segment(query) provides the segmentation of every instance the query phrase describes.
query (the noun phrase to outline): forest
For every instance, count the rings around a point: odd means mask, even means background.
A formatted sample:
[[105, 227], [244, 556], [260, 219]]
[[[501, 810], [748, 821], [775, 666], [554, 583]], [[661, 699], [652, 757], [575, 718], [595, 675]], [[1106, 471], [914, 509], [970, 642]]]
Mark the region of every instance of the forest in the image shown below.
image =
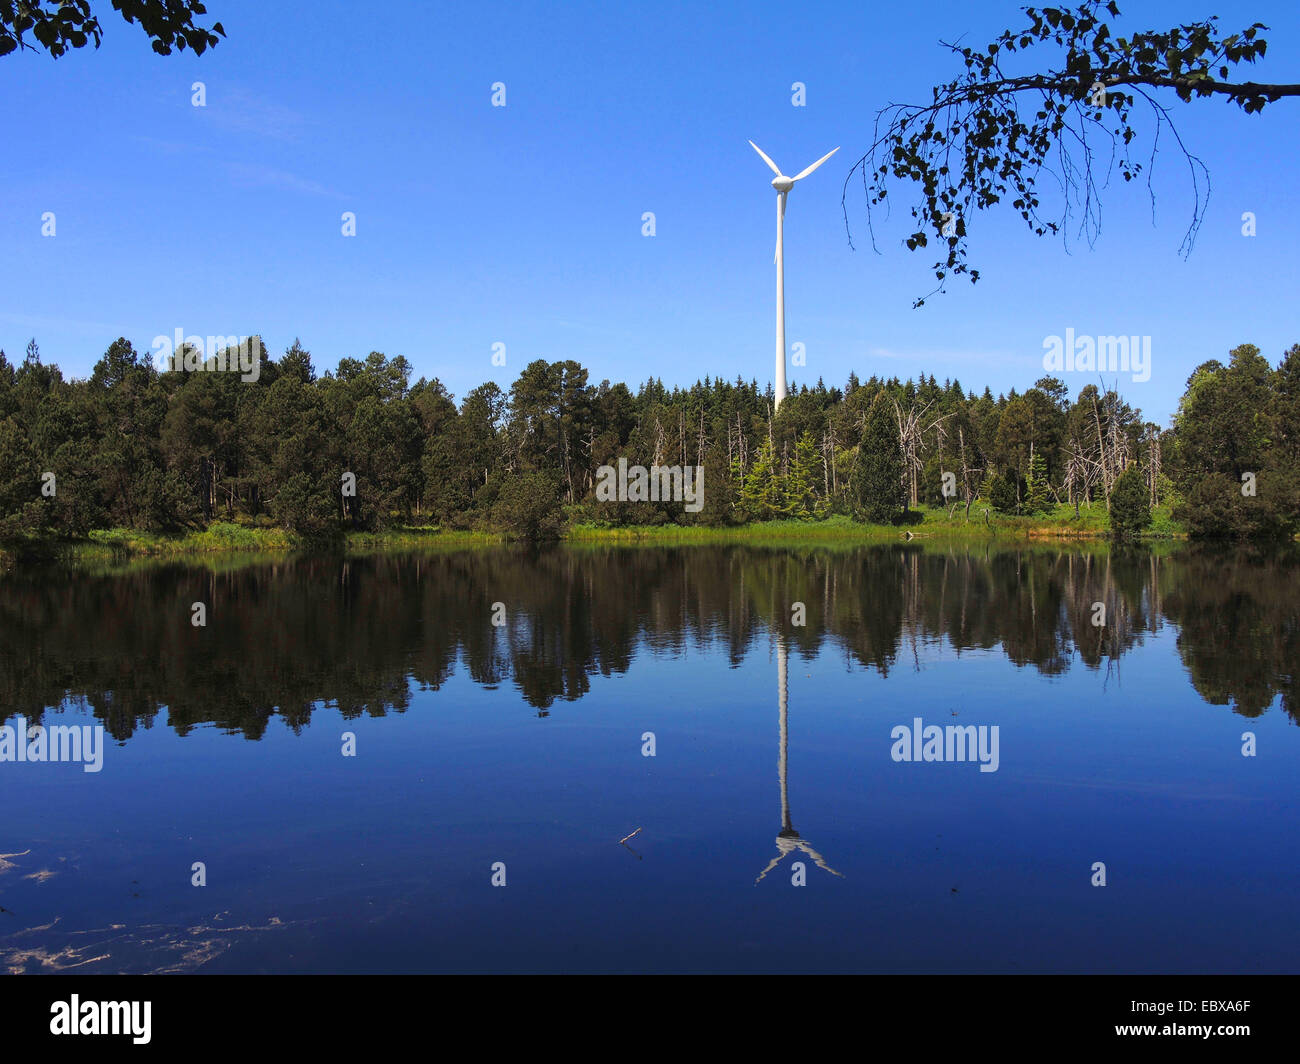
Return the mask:
[[[689, 524], [723, 527], [775, 520], [817, 521], [833, 514], [872, 524], [907, 524], [923, 509], [942, 509], [956, 521], [988, 522], [990, 515], [1054, 514], [1065, 523], [1096, 506], [1108, 513], [1112, 534], [1140, 534], [1162, 506], [1195, 538], [1273, 539], [1294, 537], [1300, 512], [1300, 345], [1292, 345], [1274, 366], [1253, 344], [1203, 362], [1192, 372], [1170, 427], [1153, 424], [1104, 381], [1084, 384], [1073, 398], [1064, 381], [1050, 376], [998, 396], [922, 373], [913, 380], [850, 377], [843, 386], [797, 384], [774, 416], [770, 386], [706, 377], [687, 388], [590, 381], [587, 369], [570, 360], [527, 364], [508, 391], [489, 381], [457, 401], [438, 379], [415, 381], [407, 359], [374, 352], [319, 374], [298, 340], [274, 360], [253, 337], [262, 366], [253, 380], [179, 351], [163, 369], [123, 338], [113, 342], [86, 379], [66, 378], [31, 342], [18, 365], [0, 351], [0, 543], [77, 538], [108, 527], [176, 534], [226, 520], [325, 541], [354, 529], [413, 527], [494, 531], [525, 539], [551, 539], [576, 524], [603, 526]], [[702, 467], [706, 491], [698, 514], [672, 502], [599, 502], [593, 492], [598, 468], [622, 458], [633, 465]]]

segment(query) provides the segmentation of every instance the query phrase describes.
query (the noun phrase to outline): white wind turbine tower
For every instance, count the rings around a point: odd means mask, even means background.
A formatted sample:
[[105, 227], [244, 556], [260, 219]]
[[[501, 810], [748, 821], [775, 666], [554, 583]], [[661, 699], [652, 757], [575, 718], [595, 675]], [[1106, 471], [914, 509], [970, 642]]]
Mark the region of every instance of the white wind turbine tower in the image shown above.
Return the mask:
[[794, 183], [809, 175], [840, 149], [834, 149], [792, 178], [785, 176], [771, 159], [752, 141], [752, 140], [748, 142], [777, 176], [771, 183], [778, 193], [777, 228], [777, 239], [775, 257], [777, 283], [776, 320], [775, 383], [775, 404], [777, 409], [787, 395], [784, 311], [783, 236], [783, 220], [787, 195]]

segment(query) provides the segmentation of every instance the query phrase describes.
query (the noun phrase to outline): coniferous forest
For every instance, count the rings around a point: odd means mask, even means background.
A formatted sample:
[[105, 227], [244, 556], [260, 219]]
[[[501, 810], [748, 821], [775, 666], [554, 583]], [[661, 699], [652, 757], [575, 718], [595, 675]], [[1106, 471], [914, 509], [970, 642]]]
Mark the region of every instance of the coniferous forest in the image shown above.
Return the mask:
[[[739, 525], [778, 519], [814, 521], [836, 513], [872, 523], [907, 523], [923, 508], [942, 508], [955, 519], [987, 522], [992, 515], [1056, 514], [1063, 520], [1100, 506], [1115, 533], [1141, 533], [1161, 506], [1194, 538], [1284, 538], [1295, 534], [1300, 505], [1294, 474], [1300, 467], [1300, 344], [1273, 362], [1249, 343], [1197, 366], [1171, 425], [1159, 427], [1103, 380], [1072, 389], [1050, 375], [1003, 395], [930, 375], [797, 385], [774, 418], [770, 393], [753, 381], [711, 379], [669, 390], [655, 378], [636, 385], [599, 381], [575, 361], [533, 361], [506, 391], [489, 381], [458, 400], [437, 379], [412, 381], [407, 359], [374, 352], [321, 373], [297, 340], [277, 360], [263, 355], [256, 380], [216, 369], [215, 357], [198, 369], [160, 369], [125, 339], [115, 341], [85, 379], [71, 379], [43, 360], [34, 339], [17, 365], [0, 352], [0, 541], [77, 537], [108, 527], [174, 534], [222, 521], [281, 528], [310, 539], [328, 539], [347, 530], [413, 526], [499, 531], [529, 539], [551, 538], [573, 523]], [[701, 466], [705, 488], [699, 513], [672, 502], [599, 502], [594, 491], [597, 469], [620, 459], [643, 466]], [[349, 473], [356, 491], [340, 489]]]

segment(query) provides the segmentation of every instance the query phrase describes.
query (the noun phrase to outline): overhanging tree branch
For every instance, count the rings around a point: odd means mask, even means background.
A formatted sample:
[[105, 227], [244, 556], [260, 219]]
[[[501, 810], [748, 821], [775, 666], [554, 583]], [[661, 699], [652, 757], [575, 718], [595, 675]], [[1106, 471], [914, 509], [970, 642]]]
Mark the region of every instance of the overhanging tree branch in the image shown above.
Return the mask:
[[[1187, 148], [1168, 107], [1156, 95], [1171, 90], [1182, 102], [1218, 96], [1252, 114], [1281, 98], [1300, 96], [1300, 85], [1231, 80], [1233, 67], [1262, 58], [1267, 48], [1260, 22], [1227, 37], [1220, 36], [1215, 17], [1162, 31], [1115, 38], [1101, 17], [1120, 15], [1115, 0], [1086, 0], [1076, 8], [1025, 8], [1029, 26], [1004, 32], [983, 50], [946, 44], [964, 62], [964, 74], [935, 88], [929, 105], [891, 104], [876, 114], [872, 145], [846, 176], [842, 200], [848, 241], [853, 242], [847, 207], [848, 185], [859, 170], [867, 203], [867, 227], [875, 247], [872, 208], [886, 204], [889, 178], [905, 179], [920, 185], [920, 201], [909, 209], [917, 227], [905, 241], [911, 251], [936, 240], [944, 257], [933, 265], [940, 293], [950, 275], [967, 274], [974, 283], [980, 275], [966, 259], [969, 216], [1007, 200], [1036, 235], [1065, 232], [1072, 217], [1079, 216], [1078, 235], [1091, 245], [1100, 233], [1100, 193], [1116, 168], [1126, 182], [1140, 175], [1145, 166], [1154, 211], [1151, 177], [1161, 132], [1167, 126], [1190, 169], [1193, 186], [1193, 214], [1179, 253], [1190, 254], [1208, 202], [1210, 174], [1202, 161]], [[1064, 59], [1058, 67], [1024, 73], [1004, 70], [1003, 61], [1036, 45], [1056, 45]], [[1151, 152], [1145, 164], [1131, 157], [1130, 147], [1139, 135], [1132, 108], [1141, 99], [1154, 120]], [[1044, 219], [1038, 184], [1043, 173], [1055, 181], [1062, 201], [1059, 220]], [[1104, 134], [1109, 142], [1109, 160], [1101, 167], [1095, 138]], [[1035, 108], [1029, 118], [1020, 109], [1026, 102]]]

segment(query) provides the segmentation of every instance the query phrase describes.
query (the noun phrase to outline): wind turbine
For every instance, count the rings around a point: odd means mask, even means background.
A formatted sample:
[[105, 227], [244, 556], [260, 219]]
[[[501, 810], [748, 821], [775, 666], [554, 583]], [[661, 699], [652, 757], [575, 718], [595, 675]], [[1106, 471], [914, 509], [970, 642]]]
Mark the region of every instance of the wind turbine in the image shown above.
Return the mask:
[[775, 257], [777, 284], [776, 311], [775, 402], [777, 409], [787, 395], [786, 378], [783, 269], [783, 220], [787, 195], [794, 183], [809, 175], [840, 149], [833, 150], [792, 178], [783, 175], [777, 165], [750, 139], [751, 146], [777, 176], [771, 183], [778, 193], [777, 212], [777, 239]]
[[784, 632], [775, 634], [777, 644], [779, 727], [780, 736], [778, 770], [782, 809], [782, 828], [776, 837], [775, 844], [778, 852], [755, 880], [756, 885], [786, 856], [797, 850], [812, 858], [817, 866], [840, 878], [845, 878], [843, 874], [830, 867], [825, 860], [793, 827], [788, 796], [787, 767], [788, 747], [788, 652]]

